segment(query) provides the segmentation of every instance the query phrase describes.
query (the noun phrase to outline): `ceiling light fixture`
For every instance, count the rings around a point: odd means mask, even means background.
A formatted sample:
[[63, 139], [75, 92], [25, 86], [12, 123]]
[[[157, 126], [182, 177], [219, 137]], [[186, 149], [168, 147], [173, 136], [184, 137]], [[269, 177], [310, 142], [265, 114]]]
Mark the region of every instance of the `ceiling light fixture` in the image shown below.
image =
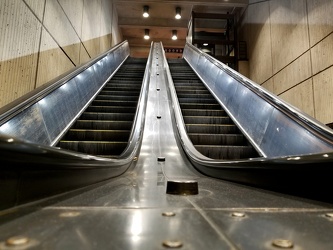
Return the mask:
[[177, 30], [173, 30], [172, 33], [172, 40], [177, 40]]
[[145, 5], [143, 8], [143, 17], [147, 18], [148, 16], [149, 18], [149, 6]]
[[144, 39], [146, 40], [150, 39], [149, 33], [149, 29], [145, 29]]
[[208, 46], [208, 43], [203, 43], [203, 46]]
[[177, 19], [181, 19], [181, 8], [180, 7], [176, 7], [176, 13], [175, 18]]

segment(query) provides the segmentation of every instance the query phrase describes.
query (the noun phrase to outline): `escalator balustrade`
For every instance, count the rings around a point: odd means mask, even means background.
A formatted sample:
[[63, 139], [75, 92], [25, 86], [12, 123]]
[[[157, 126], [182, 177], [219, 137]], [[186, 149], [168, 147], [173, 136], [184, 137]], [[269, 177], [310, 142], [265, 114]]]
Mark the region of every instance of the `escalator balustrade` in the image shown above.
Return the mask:
[[208, 157], [214, 159], [234, 160], [241, 159], [258, 157], [259, 155], [231, 119], [222, 108], [220, 104], [215, 99], [196, 74], [184, 59], [169, 59], [168, 63], [175, 87], [181, 110], [186, 127], [187, 133], [194, 146], [199, 152]]
[[123, 152], [127, 145], [131, 131], [139, 97], [147, 59], [132, 58], [128, 58], [115, 74], [104, 87], [96, 97], [59, 142], [57, 146], [66, 149], [104, 157], [117, 157]]

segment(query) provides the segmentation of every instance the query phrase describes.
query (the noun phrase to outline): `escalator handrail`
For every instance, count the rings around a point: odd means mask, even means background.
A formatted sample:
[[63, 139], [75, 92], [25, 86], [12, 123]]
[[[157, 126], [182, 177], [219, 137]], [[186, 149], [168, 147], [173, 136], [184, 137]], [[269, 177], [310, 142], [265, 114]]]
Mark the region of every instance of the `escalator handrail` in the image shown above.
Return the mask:
[[151, 69], [152, 65], [153, 49], [153, 42], [151, 42], [151, 45], [149, 54], [145, 69], [144, 77], [143, 78], [142, 85], [135, 115], [131, 131], [129, 138], [127, 147], [125, 149], [119, 157], [120, 158], [124, 158], [128, 155], [129, 155], [133, 154], [134, 150], [133, 149], [138, 146], [137, 142], [141, 141], [143, 133], [145, 120], [145, 113], [147, 104], [149, 84]]
[[28, 93], [8, 104], [0, 108], [0, 126], [19, 113], [42, 99], [50, 93], [64, 84], [90, 67], [103, 58], [107, 55], [115, 51], [120, 47], [125, 45], [128, 41], [126, 40], [116, 45], [109, 50], [97, 56], [88, 62], [83, 64], [68, 71], [45, 84]]
[[242, 84], [264, 100], [269, 103], [284, 114], [292, 119], [297, 123], [311, 131], [318, 137], [322, 140], [330, 144], [333, 144], [333, 130], [328, 127], [299, 109], [286, 102], [277, 96], [272, 94], [267, 90], [258, 84], [247, 78], [216, 59], [210, 55], [202, 51], [190, 43], [185, 44], [192, 49], [197, 53], [204, 57], [224, 72]]

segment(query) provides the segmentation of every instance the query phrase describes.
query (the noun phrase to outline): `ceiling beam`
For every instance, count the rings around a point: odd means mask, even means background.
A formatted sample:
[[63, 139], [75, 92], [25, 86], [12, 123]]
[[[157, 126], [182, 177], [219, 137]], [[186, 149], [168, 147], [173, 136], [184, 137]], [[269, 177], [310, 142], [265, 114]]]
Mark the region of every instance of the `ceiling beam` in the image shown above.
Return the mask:
[[146, 20], [142, 18], [125, 18], [119, 17], [118, 22], [119, 27], [125, 27], [123, 28], [136, 26], [139, 28], [157, 27], [162, 28], [182, 28], [187, 29], [188, 25], [188, 21], [186, 20], [165, 19], [161, 18], [150, 18], [149, 21]]
[[152, 39], [145, 41], [143, 38], [139, 39], [141, 38], [124, 37], [124, 39], [128, 41], [130, 46], [142, 47], [150, 47], [152, 41], [158, 42], [162, 42], [164, 47], [170, 47], [179, 48], [183, 48], [186, 42], [186, 40], [184, 39], [179, 39], [175, 41], [174, 41], [170, 39]]
[[[209, 0], [205, 1], [201, 0], [190, 0], [192, 1], [186, 0], [164, 0], [163, 3], [164, 4], [189, 5], [193, 6], [193, 5], [214, 6], [226, 6], [241, 7], [245, 7], [249, 4], [248, 0], [220, 0]], [[161, 3], [161, 0], [115, 0], [116, 3], [140, 3], [144, 4], [155, 3]]]

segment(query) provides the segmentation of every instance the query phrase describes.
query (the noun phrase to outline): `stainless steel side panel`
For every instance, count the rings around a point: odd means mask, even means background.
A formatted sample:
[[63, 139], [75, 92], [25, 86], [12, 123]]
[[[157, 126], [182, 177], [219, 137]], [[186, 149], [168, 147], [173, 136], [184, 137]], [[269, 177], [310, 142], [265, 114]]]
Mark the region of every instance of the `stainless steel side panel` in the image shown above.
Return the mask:
[[190, 44], [186, 44], [184, 54], [185, 59], [206, 85], [211, 92], [258, 151], [265, 157], [277, 157], [294, 155], [311, 154], [330, 152], [333, 150], [333, 131], [318, 121], [270, 93], [255, 83], [236, 72], [220, 62], [199, 50]]
[[32, 103], [20, 109], [17, 113], [4, 123], [0, 122], [0, 133], [1, 133], [32, 142], [47, 145], [52, 145], [56, 142], [58, 137], [63, 133], [89, 103], [129, 55], [129, 50], [128, 41], [121, 44], [87, 67], [83, 67], [79, 74], [70, 79], [61, 79], [53, 84], [59, 86], [51, 92], [46, 95], [30, 102]]

